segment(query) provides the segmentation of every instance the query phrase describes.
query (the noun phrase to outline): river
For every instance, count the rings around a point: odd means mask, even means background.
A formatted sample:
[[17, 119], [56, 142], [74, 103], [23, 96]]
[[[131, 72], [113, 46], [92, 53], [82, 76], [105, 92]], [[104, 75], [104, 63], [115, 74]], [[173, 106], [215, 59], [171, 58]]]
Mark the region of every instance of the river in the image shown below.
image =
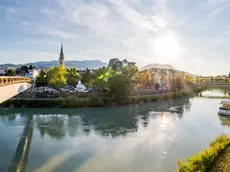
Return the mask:
[[50, 171], [57, 172], [121, 172], [166, 172], [177, 169], [176, 162], [203, 150], [217, 136], [222, 133], [230, 134], [230, 118], [217, 116], [217, 112], [221, 99], [209, 98], [207, 96], [227, 96], [228, 90], [215, 90], [203, 92], [201, 97], [185, 98], [172, 101], [165, 101], [145, 104], [116, 107], [91, 108], [73, 109], [0, 109], [0, 164], [1, 172], [9, 171], [46, 172]]

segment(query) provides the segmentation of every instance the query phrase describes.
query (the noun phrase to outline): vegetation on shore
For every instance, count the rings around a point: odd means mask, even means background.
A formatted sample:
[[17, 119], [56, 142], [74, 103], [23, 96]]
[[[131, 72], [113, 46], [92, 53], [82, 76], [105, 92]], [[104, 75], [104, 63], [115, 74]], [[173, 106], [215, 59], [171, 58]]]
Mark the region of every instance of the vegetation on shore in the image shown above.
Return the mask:
[[210, 168], [210, 171], [213, 172], [229, 172], [230, 170], [230, 146], [227, 146], [224, 150], [215, 160]]
[[204, 151], [197, 154], [188, 158], [187, 159], [185, 162], [178, 161], [178, 165], [179, 167], [177, 170], [177, 172], [207, 172], [212, 171], [211, 166], [212, 168], [212, 165], [223, 151], [226, 148], [230, 145], [230, 136], [222, 135], [218, 136], [213, 142], [210, 143], [210, 147], [209, 148], [204, 150]]
[[[59, 67], [51, 68], [46, 72], [42, 69], [36, 79], [36, 87], [43, 87], [43, 94], [47, 95], [44, 97], [40, 97], [33, 99], [38, 96], [29, 92], [28, 97], [21, 99], [12, 99], [5, 102], [0, 106], [7, 107], [57, 107], [66, 108], [85, 107], [94, 106], [92, 107], [111, 105], [122, 105], [158, 101], [156, 100], [161, 100], [178, 98], [199, 92], [203, 88], [198, 88], [192, 84], [192, 79], [185, 76], [183, 72], [178, 72], [170, 80], [171, 86], [166, 90], [172, 92], [158, 95], [153, 94], [144, 96], [137, 94], [136, 90], [141, 89], [153, 89], [154, 85], [156, 90], [159, 90], [160, 85], [154, 76], [146, 70], [140, 72], [136, 66], [127, 66], [119, 69], [115, 66], [111, 68], [105, 67], [100, 68], [93, 73], [91, 73], [89, 69], [86, 69], [82, 75], [80, 76], [75, 68], [67, 69], [60, 66]], [[65, 88], [66, 84], [74, 88], [79, 80], [79, 78], [86, 87], [91, 88], [91, 93], [87, 94], [73, 93], [66, 93], [62, 92], [62, 88]], [[44, 86], [49, 86], [59, 91], [54, 95], [50, 95], [44, 91]], [[167, 77], [161, 77], [161, 86], [162, 88], [166, 86]], [[192, 89], [190, 90], [184, 90], [186, 89]]]
[[154, 102], [160, 100], [167, 100], [185, 97], [188, 96], [196, 95], [201, 89], [202, 88], [198, 88], [195, 90], [190, 90], [178, 92], [174, 92], [170, 93], [156, 95], [134, 96], [130, 96], [127, 98], [123, 99], [121, 95], [121, 97], [97, 97], [83, 98], [79, 98], [75, 96], [69, 96], [64, 98], [50, 99], [11, 99], [1, 104], [2, 107], [14, 107], [18, 108], [23, 107], [29, 107], [34, 108], [47, 107], [52, 108], [50, 107], [57, 108], [67, 108], [88, 107], [95, 107], [111, 105], [119, 105], [136, 104], [141, 103]]
[[[47, 73], [43, 68], [39, 74], [36, 78], [35, 87], [44, 87], [48, 86], [55, 89], [59, 90], [68, 86], [76, 87], [76, 85], [80, 79], [84, 85], [88, 88], [92, 87], [92, 86], [103, 89], [109, 89], [109, 82], [112, 78], [116, 78], [118, 82], [117, 85], [119, 84], [121, 85], [120, 81], [124, 81], [124, 77], [129, 82], [128, 86], [137, 89], [154, 88], [158, 91], [160, 87], [165, 88], [167, 85], [171, 85], [168, 91], [178, 91], [182, 90], [187, 86], [192, 87], [193, 80], [191, 77], [187, 76], [182, 72], [178, 72], [171, 76], [167, 76], [162, 74], [160, 81], [156, 77], [155, 75], [146, 70], [142, 71], [138, 71], [138, 68], [135, 66], [127, 66], [122, 68], [114, 66], [113, 68], [105, 67], [100, 68], [93, 73], [87, 68], [81, 76], [76, 72], [78, 71], [74, 68], [66, 69], [59, 66], [54, 68], [50, 68]], [[168, 77], [171, 78], [169, 84]], [[119, 79], [119, 77], [123, 79]]]

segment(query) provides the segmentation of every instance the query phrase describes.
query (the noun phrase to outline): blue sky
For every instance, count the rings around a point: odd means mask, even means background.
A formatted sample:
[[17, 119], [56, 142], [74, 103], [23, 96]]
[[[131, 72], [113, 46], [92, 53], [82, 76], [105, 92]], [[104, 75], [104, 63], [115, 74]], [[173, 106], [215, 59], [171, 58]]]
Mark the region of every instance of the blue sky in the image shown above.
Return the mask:
[[187, 71], [196, 74], [210, 75], [217, 74], [228, 74], [230, 71], [230, 42], [230, 24], [229, 20], [230, 16], [230, 0], [0, 0], [0, 63], [25, 63], [37, 61], [45, 61], [58, 59], [60, 48], [60, 42], [63, 41], [64, 45], [64, 51], [66, 60], [93, 60], [97, 59], [108, 62], [111, 57], [118, 57], [122, 59], [126, 58], [131, 61], [136, 61], [139, 67], [151, 63], [160, 63], [169, 64], [178, 69]]

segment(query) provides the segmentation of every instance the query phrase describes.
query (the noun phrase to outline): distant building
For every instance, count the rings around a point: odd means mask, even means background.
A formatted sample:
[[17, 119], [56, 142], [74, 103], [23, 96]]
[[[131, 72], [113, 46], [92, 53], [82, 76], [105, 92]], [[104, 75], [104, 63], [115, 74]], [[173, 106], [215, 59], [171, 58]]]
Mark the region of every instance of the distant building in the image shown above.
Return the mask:
[[35, 81], [36, 77], [37, 76], [39, 75], [39, 71], [35, 69], [36, 68], [31, 65], [29, 67], [25, 65], [23, 66], [22, 66], [16, 69], [16, 75], [19, 76], [27, 77], [34, 81]]
[[29, 73], [29, 71], [28, 66], [24, 66], [26, 65], [16, 68], [16, 75], [19, 76], [23, 76], [23, 77], [27, 74], [25, 73]]
[[[81, 69], [83, 70], [77, 70], [77, 72], [81, 77], [85, 72], [87, 70], [83, 69], [85, 70]], [[96, 70], [92, 69], [88, 69], [90, 70], [90, 74], [93, 75], [94, 75]]]
[[134, 62], [128, 62], [127, 59], [125, 59], [122, 61], [121, 61], [117, 58], [112, 58], [114, 59], [110, 59], [108, 66], [108, 67], [113, 68], [114, 67], [118, 69], [119, 70], [120, 70], [125, 67], [130, 67], [135, 66], [136, 63]]
[[0, 68], [0, 76], [4, 76], [6, 73], [7, 69], [5, 68]]
[[30, 69], [28, 73], [25, 74], [25, 77], [27, 77], [34, 81], [36, 80], [36, 78], [39, 74], [38, 70], [34, 69]]
[[150, 76], [151, 80], [153, 81], [153, 85], [158, 84], [159, 84], [161, 90], [162, 89], [163, 89], [167, 87], [170, 90], [172, 86], [172, 79], [173, 79], [176, 72], [175, 70], [159, 68], [150, 68], [152, 69], [148, 69], [142, 70], [142, 72], [146, 71]]
[[59, 60], [59, 66], [64, 67], [65, 67], [64, 60], [65, 60], [64, 57], [63, 49], [63, 45], [61, 43], [61, 48]]

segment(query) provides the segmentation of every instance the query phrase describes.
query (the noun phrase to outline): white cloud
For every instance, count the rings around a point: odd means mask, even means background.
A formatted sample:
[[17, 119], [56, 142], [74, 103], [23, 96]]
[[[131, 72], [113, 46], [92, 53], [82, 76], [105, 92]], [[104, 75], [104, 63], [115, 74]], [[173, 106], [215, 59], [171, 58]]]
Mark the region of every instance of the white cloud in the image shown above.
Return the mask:
[[146, 31], [150, 31], [157, 32], [158, 30], [153, 24], [150, 19], [149, 16], [146, 16], [136, 11], [129, 6], [123, 1], [119, 0], [110, 0], [110, 1], [114, 6], [115, 7], [117, 12], [123, 16], [128, 22], [139, 28], [145, 29]]
[[81, 4], [77, 6], [75, 10], [71, 13], [72, 22], [73, 22], [78, 25], [85, 26], [86, 26], [93, 31], [97, 33], [106, 32], [110, 32], [110, 29], [108, 25], [108, 18], [109, 12], [108, 8], [104, 5], [97, 3], [93, 3], [88, 5], [84, 4]]
[[[229, 7], [230, 0], [206, 0], [199, 3], [189, 10], [181, 12], [179, 6], [184, 8], [185, 2], [176, 6], [170, 6], [172, 2], [168, 0], [155, 0], [151, 1], [131, 0], [88, 1], [80, 0], [58, 0], [52, 2], [52, 9], [48, 1], [42, 0], [42, 5], [34, 7], [32, 3], [28, 1], [26, 6], [22, 9], [10, 8], [6, 11], [11, 21], [20, 23], [24, 30], [31, 35], [39, 36], [39, 39], [55, 41], [59, 43], [62, 39], [65, 45], [68, 44], [68, 48], [66, 54], [67, 59], [74, 58], [88, 59], [97, 58], [106, 61], [111, 57], [127, 58], [142, 65], [149, 63], [167, 63], [171, 64], [176, 68], [186, 68], [188, 60], [196, 67], [205, 62], [205, 56], [211, 55], [214, 60], [215, 57], [215, 50], [226, 44], [229, 37], [227, 34], [220, 37], [214, 36], [209, 31], [213, 29], [220, 30], [219, 35], [224, 31], [218, 28], [213, 19], [216, 19], [218, 15]], [[29, 61], [28, 54], [19, 54]], [[34, 59], [36, 58], [40, 59], [37, 54], [32, 53]], [[205, 52], [207, 47], [214, 53]], [[8, 57], [13, 57], [9, 52]], [[45, 55], [47, 58], [52, 56]], [[196, 58], [192, 61], [190, 58]]]
[[[152, 56], [167, 52], [175, 57], [181, 50], [180, 44], [175, 31], [170, 28], [172, 22], [170, 21], [173, 17], [169, 14], [164, 1], [157, 1], [157, 5], [160, 10], [153, 9], [147, 13], [142, 13], [136, 10], [132, 5], [138, 1], [131, 0], [126, 2], [119, 0], [111, 0], [106, 4], [94, 1], [90, 3], [71, 1], [73, 0], [58, 0], [58, 5], [54, 8], [49, 8], [45, 7], [36, 12], [44, 16], [43, 20], [31, 21], [24, 20], [21, 24], [32, 28], [35, 32], [39, 32], [50, 36], [68, 40], [75, 40], [79, 41], [87, 38], [90, 42], [89, 48], [95, 43], [95, 48], [90, 50], [96, 52], [98, 48], [103, 46], [107, 48], [106, 52], [108, 57], [110, 56], [119, 55], [122, 59], [122, 56], [126, 56], [126, 58], [137, 59], [137, 61], [153, 62], [151, 59]], [[167, 47], [168, 52], [163, 49], [164, 43]], [[101, 48], [98, 53], [103, 52], [106, 48]], [[99, 42], [104, 42], [100, 46]], [[82, 36], [85, 31], [85, 37]], [[158, 58], [158, 59], [164, 56], [164, 54]], [[110, 43], [110, 51], [108, 49]], [[112, 50], [116, 47], [116, 51]], [[140, 58], [144, 56], [146, 59]], [[171, 59], [168, 57], [164, 59]]]
[[8, 12], [12, 14], [15, 14], [18, 10], [14, 8], [10, 8], [6, 10], [8, 11]]
[[221, 5], [215, 8], [214, 9], [210, 14], [212, 16], [216, 16], [225, 10], [230, 7], [230, 4], [225, 4]]
[[163, 19], [158, 16], [151, 16], [150, 18], [154, 23], [156, 25], [161, 28], [165, 28], [167, 26], [167, 22]]

